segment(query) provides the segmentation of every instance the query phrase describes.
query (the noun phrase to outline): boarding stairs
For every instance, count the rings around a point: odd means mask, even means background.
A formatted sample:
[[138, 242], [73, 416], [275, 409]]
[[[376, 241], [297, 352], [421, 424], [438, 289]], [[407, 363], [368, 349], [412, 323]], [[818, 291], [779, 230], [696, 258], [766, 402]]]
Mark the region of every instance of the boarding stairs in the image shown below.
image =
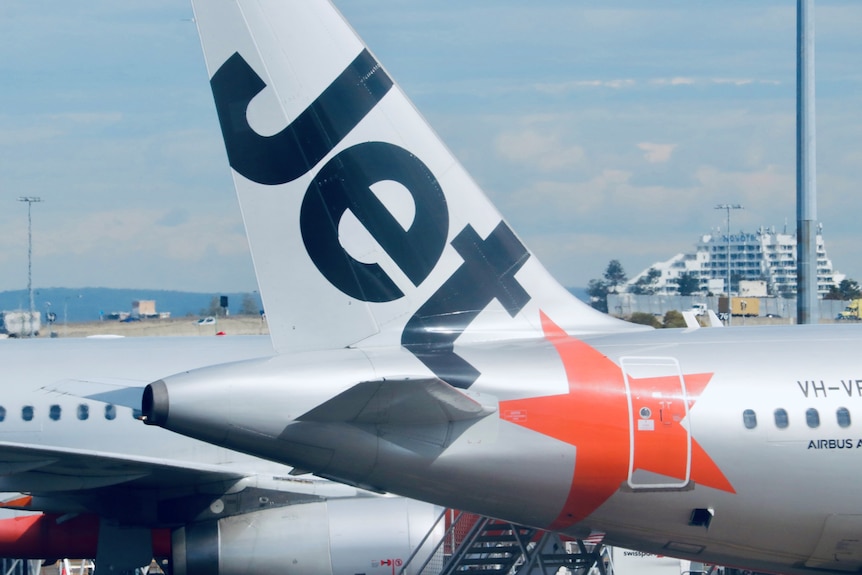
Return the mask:
[[4, 558], [0, 558], [0, 575], [39, 575], [42, 561], [34, 560]]
[[[416, 554], [406, 561], [399, 574], [432, 575], [553, 575], [564, 569], [569, 575], [607, 575], [602, 554], [603, 547], [600, 542], [588, 543], [563, 537], [558, 534], [467, 513], [448, 510], [442, 514], [429, 534], [438, 529], [441, 522], [446, 524], [445, 535], [435, 549], [421, 554], [429, 558], [421, 565], [415, 564]], [[424, 548], [424, 543], [417, 547]]]

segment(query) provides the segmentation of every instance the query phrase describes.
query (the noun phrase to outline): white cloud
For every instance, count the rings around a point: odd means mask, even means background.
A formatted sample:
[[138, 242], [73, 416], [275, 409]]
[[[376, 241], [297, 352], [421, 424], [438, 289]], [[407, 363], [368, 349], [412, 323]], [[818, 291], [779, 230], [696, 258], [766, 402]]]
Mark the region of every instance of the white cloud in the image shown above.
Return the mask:
[[[8, 147], [21, 146], [25, 144], [44, 142], [49, 142], [54, 139], [63, 134], [63, 131], [51, 126], [30, 126], [26, 127], [17, 127], [9, 129], [0, 130], [0, 147]], [[0, 117], [0, 126], [7, 123]]]
[[584, 151], [580, 146], [564, 144], [558, 134], [542, 132], [534, 128], [526, 128], [521, 130], [504, 132], [496, 138], [496, 149], [499, 154], [508, 160], [519, 163], [529, 165], [543, 172], [547, 172], [570, 168], [580, 163], [584, 157]]
[[[740, 87], [756, 85], [765, 86], [777, 86], [782, 84], [780, 80], [755, 78], [711, 77], [702, 78], [696, 77], [679, 76], [677, 77], [662, 77], [638, 80], [633, 78], [599, 79], [576, 80], [561, 82], [544, 82], [535, 84], [535, 92], [558, 96], [587, 89], [610, 89], [614, 90], [635, 89], [642, 86], [665, 87], [692, 86], [724, 85]], [[510, 86], [508, 91], [522, 90], [522, 86]]]
[[[793, 6], [737, 0], [732, 7], [710, 2], [681, 12], [676, 1], [612, 3], [611, 7], [583, 1], [496, 6], [490, 19], [487, 7], [447, 0], [419, 7], [393, 1], [335, 0], [384, 65], [479, 180], [492, 192], [519, 233], [530, 235], [573, 279], [595, 277], [611, 257], [620, 258], [632, 274], [638, 265], [628, 255], [664, 260], [723, 219], [711, 209], [715, 203], [738, 202], [747, 206], [734, 220], [746, 225], [777, 224], [794, 213], [793, 134], [794, 103]], [[194, 30], [188, 5], [178, 0], [116, 3], [88, 0], [47, 12], [25, 2], [9, 3], [15, 17], [0, 21], [0, 33], [12, 48], [7, 85], [0, 97], [0, 190], [8, 193], [0, 218], [5, 231], [0, 258], [12, 275], [26, 272], [26, 219], [22, 206], [11, 204], [18, 195], [39, 195], [47, 201], [34, 212], [35, 274], [48, 274], [48, 251], [56, 267], [48, 277], [62, 279], [58, 262], [64, 258], [90, 283], [134, 284], [145, 275], [152, 286], [198, 285], [244, 246], [227, 164]], [[861, 2], [824, 0], [817, 17], [831, 41], [818, 46], [818, 173], [821, 197], [820, 212], [833, 245], [858, 245], [858, 226], [852, 215], [860, 211], [860, 76], [857, 72], [862, 35], [857, 33]], [[849, 246], [839, 268], [859, 278], [860, 260]]]
[[714, 77], [701, 78], [691, 77], [673, 77], [671, 78], [652, 78], [648, 83], [652, 85], [661, 86], [682, 86], [705, 85], [726, 85], [739, 86], [760, 85], [773, 86], [782, 85], [781, 81], [771, 79], [749, 78], [736, 78]]
[[644, 156], [648, 163], [665, 163], [669, 161], [674, 150], [678, 146], [675, 144], [661, 144], [649, 142], [637, 143], [637, 147], [645, 152]]
[[792, 206], [794, 174], [778, 166], [768, 165], [755, 170], [723, 170], [707, 164], [692, 168], [689, 185], [679, 186], [638, 183], [642, 172], [634, 166], [630, 169], [604, 169], [583, 182], [537, 181], [508, 195], [504, 213], [510, 214], [510, 221], [549, 269], [567, 285], [585, 285], [588, 278], [597, 276], [609, 259], [620, 259], [631, 276], [652, 264], [692, 247], [700, 235], [716, 225], [724, 226], [724, 217], [712, 209], [715, 204], [723, 202], [742, 203], [746, 209], [734, 215], [733, 226], [751, 230], [760, 225], [781, 225], [777, 207]]
[[743, 86], [752, 84], [756, 81], [749, 78], [740, 78], [736, 79], [730, 78], [716, 78], [711, 80], [712, 83], [720, 85], [724, 84], [728, 84], [738, 86]]
[[638, 83], [633, 79], [626, 78], [622, 79], [602, 79], [582, 80], [553, 83], [542, 83], [536, 84], [535, 88], [539, 92], [558, 95], [562, 94], [583, 88], [610, 88], [616, 90], [633, 87]]
[[178, 211], [171, 209], [117, 209], [119, 210], [86, 213], [79, 217], [62, 220], [57, 224], [34, 238], [34, 252], [41, 256], [75, 256], [104, 257], [118, 256], [127, 251], [132, 253], [149, 252], [166, 259], [192, 262], [201, 258], [209, 251], [222, 255], [231, 255], [248, 252], [247, 241], [235, 215], [223, 216], [210, 213], [184, 214], [177, 218]]
[[785, 206], [792, 214], [795, 195], [795, 174], [774, 165], [767, 165], [755, 170], [739, 171], [722, 171], [712, 166], [704, 165], [696, 170], [695, 175], [703, 194], [710, 197], [725, 198], [729, 202], [740, 202], [755, 214], [774, 214], [776, 206]]
[[120, 112], [70, 112], [61, 114], [52, 114], [44, 116], [52, 123], [59, 122], [69, 124], [116, 124], [122, 121], [124, 117]]
[[651, 220], [660, 221], [666, 220], [669, 208], [674, 212], [684, 213], [694, 203], [700, 202], [696, 190], [657, 185], [640, 185], [633, 183], [633, 171], [608, 168], [584, 181], [536, 181], [516, 191], [507, 197], [506, 213], [511, 214], [533, 232], [538, 234], [557, 233], [562, 229], [577, 229], [582, 232], [587, 229], [614, 229], [616, 234], [627, 235], [640, 233], [636, 230]]
[[694, 78], [686, 77], [674, 77], [672, 78], [655, 78], [649, 81], [650, 84], [659, 85], [668, 85], [673, 86], [688, 85], [692, 85], [696, 83], [696, 81]]

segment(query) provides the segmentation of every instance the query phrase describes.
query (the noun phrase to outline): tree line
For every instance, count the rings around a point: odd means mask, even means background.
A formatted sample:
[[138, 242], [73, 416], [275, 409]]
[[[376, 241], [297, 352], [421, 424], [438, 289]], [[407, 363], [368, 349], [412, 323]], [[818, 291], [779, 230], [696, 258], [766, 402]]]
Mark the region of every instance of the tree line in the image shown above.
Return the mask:
[[[607, 301], [608, 294], [626, 292], [638, 295], [652, 295], [656, 293], [661, 275], [660, 271], [652, 267], [626, 290], [625, 285], [628, 279], [623, 267], [619, 260], [613, 259], [609, 263], [600, 279], [590, 279], [587, 289], [591, 304], [595, 308], [606, 313], [608, 312]], [[683, 296], [692, 295], [699, 291], [700, 286], [698, 277], [690, 272], [683, 272], [675, 281], [678, 293]]]
[[[589, 280], [587, 291], [592, 307], [604, 312], [608, 312], [607, 296], [612, 293], [626, 292], [638, 295], [654, 295], [657, 291], [661, 272], [655, 268], [651, 268], [626, 289], [626, 284], [628, 280], [625, 270], [619, 260], [613, 259], [608, 264], [601, 278]], [[823, 299], [846, 300], [862, 299], [862, 288], [856, 280], [846, 278], [837, 285], [833, 285], [828, 292]], [[682, 296], [696, 295], [700, 290], [700, 281], [696, 274], [689, 272], [684, 272], [672, 281], [676, 284], [678, 294]], [[739, 280], [744, 278], [734, 274], [731, 278], [731, 290], [738, 289]]]

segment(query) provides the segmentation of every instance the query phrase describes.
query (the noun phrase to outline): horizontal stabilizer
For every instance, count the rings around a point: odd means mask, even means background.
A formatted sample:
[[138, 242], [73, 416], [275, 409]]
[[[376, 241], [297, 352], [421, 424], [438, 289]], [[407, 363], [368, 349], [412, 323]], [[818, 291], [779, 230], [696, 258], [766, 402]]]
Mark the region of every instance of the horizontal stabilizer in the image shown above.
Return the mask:
[[33, 497], [29, 495], [16, 495], [9, 499], [3, 500], [0, 504], [0, 508], [19, 510], [30, 510], [30, 506], [33, 500]]
[[724, 324], [722, 322], [718, 317], [713, 310], [708, 310], [707, 313], [708, 313], [709, 323], [710, 327], [723, 327]]
[[437, 378], [418, 378], [414, 379], [380, 380], [359, 383], [297, 419], [304, 421], [325, 422], [341, 422], [363, 424], [418, 425], [446, 424], [450, 422], [477, 419], [493, 413], [495, 409], [484, 406], [466, 394]]
[[690, 329], [697, 329], [701, 327], [693, 311], [683, 311], [682, 314], [685, 321], [686, 327]]

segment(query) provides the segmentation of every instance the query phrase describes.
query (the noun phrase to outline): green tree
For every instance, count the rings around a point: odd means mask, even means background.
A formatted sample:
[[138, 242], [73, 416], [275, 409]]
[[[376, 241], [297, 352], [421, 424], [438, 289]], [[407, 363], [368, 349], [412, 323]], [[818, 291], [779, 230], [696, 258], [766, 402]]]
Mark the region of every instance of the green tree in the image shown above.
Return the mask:
[[634, 312], [628, 320], [629, 322], [642, 325], [647, 325], [656, 328], [662, 327], [661, 323], [653, 314], [645, 312]]
[[621, 263], [615, 259], [610, 261], [601, 279], [593, 279], [589, 281], [587, 292], [590, 297], [592, 307], [608, 314], [607, 294], [611, 293], [617, 293], [620, 286], [626, 282], [627, 277]]
[[677, 310], [668, 310], [664, 316], [662, 324], [664, 328], [679, 328], [686, 327], [686, 323], [684, 318], [681, 312]]
[[684, 296], [688, 296], [698, 292], [699, 290], [699, 280], [695, 274], [691, 272], [684, 272], [675, 280], [674, 280], [677, 285], [679, 295]]
[[617, 293], [619, 287], [627, 281], [627, 277], [622, 265], [618, 260], [614, 259], [609, 262], [609, 263], [603, 275], [603, 277], [610, 293]]
[[636, 280], [634, 284], [629, 287], [629, 292], [638, 295], [653, 295], [656, 291], [656, 284], [661, 275], [660, 271], [651, 267], [646, 273]]
[[824, 296], [824, 299], [843, 300], [850, 300], [862, 298], [862, 289], [857, 281], [849, 278], [842, 280], [838, 286], [834, 285], [830, 287], [830, 291]]
[[609, 312], [608, 311], [607, 297], [609, 290], [608, 285], [603, 280], [595, 279], [590, 280], [587, 288], [587, 292], [590, 297], [590, 305], [594, 308], [605, 313]]

